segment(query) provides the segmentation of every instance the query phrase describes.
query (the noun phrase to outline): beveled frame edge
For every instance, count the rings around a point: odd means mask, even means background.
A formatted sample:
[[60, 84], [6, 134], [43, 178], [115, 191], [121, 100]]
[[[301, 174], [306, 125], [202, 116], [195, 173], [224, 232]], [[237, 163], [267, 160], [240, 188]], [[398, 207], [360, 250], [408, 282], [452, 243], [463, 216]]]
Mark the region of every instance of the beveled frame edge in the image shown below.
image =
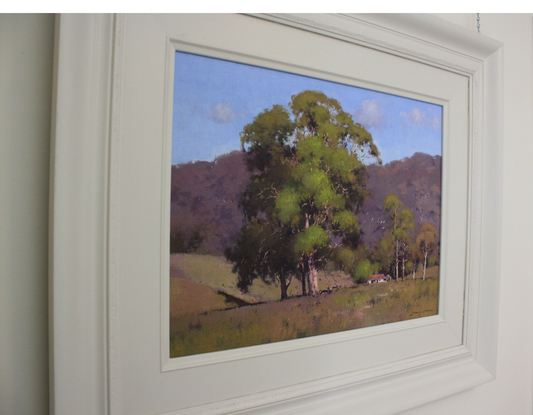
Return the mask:
[[[108, 239], [113, 222], [110, 218], [109, 169], [114, 168], [109, 163], [109, 150], [118, 143], [112, 143], [110, 131], [119, 125], [121, 115], [112, 111], [111, 98], [114, 71], [120, 70], [116, 56], [113, 65], [114, 26], [116, 18], [109, 15], [59, 15], [57, 25], [52, 137], [50, 233], [50, 310], [51, 414], [107, 414], [112, 412], [113, 396], [108, 385], [113, 376], [112, 365], [117, 342], [108, 326], [113, 310], [108, 308], [109, 296], [115, 295], [115, 305], [119, 294], [108, 287], [110, 274], [116, 274], [119, 264], [109, 262]], [[441, 21], [433, 16], [403, 15], [397, 21], [388, 15], [343, 16], [345, 20], [356, 19], [368, 25], [370, 31], [380, 27], [392, 40], [400, 33], [404, 46], [396, 49], [383, 40], [380, 47], [403, 54], [413, 54], [412, 45], [421, 45], [416, 59], [429, 60], [423, 45], [437, 44], [444, 56], [454, 56], [457, 70], [464, 71], [463, 58], [467, 64], [478, 60], [478, 67], [473, 69], [474, 81], [473, 116], [480, 118], [472, 124], [474, 141], [480, 146], [482, 179], [477, 192], [483, 215], [480, 219], [478, 276], [468, 281], [468, 301], [466, 334], [476, 334], [466, 339], [471, 354], [466, 351], [430, 363], [400, 368], [392, 375], [381, 377], [377, 373], [373, 380], [362, 385], [355, 379], [346, 386], [327, 384], [329, 380], [320, 380], [319, 391], [284, 397], [271, 392], [267, 400], [259, 398], [252, 406], [234, 402], [182, 411], [181, 414], [207, 413], [300, 413], [303, 409], [307, 414], [353, 410], [353, 399], [357, 397], [357, 409], [373, 409], [371, 413], [390, 413], [420, 405], [490, 380], [495, 377], [500, 255], [502, 174], [502, 44]], [[409, 392], [423, 385], [424, 395], [415, 397], [407, 393], [403, 385], [409, 385]], [[394, 404], [377, 396], [387, 386]], [[293, 16], [293, 24], [301, 24], [307, 17]], [[262, 16], [261, 18], [287, 20], [287, 16]], [[479, 275], [484, 275], [480, 285]], [[346, 37], [343, 33], [334, 36]]]
[[[420, 357], [395, 365], [388, 365], [384, 368], [373, 369], [354, 374], [349, 373], [296, 386], [254, 395], [250, 398], [238, 398], [166, 413], [163, 415], [222, 415], [226, 414], [257, 415], [302, 415], [345, 414], [354, 413], [371, 414], [388, 414], [397, 413], [470, 388], [492, 380], [492, 376], [485, 371], [480, 371], [478, 366], [464, 347], [460, 346], [451, 350], [438, 352], [441, 358], [435, 363], [434, 356]], [[414, 395], [412, 391], [423, 391], [423, 394]], [[396, 370], [391, 374], [391, 367]]]
[[[479, 291], [477, 317], [477, 343], [475, 347], [475, 357], [478, 363], [496, 377], [499, 304], [499, 282], [501, 266], [502, 205], [503, 183], [503, 98], [504, 94], [503, 77], [503, 44], [499, 48], [485, 59], [483, 67], [484, 75], [481, 96], [482, 108], [477, 108], [474, 102], [474, 111], [479, 111], [481, 128], [480, 133], [482, 165], [481, 203], [483, 207], [491, 206], [491, 209], [484, 209], [481, 227], [479, 260], [480, 266], [480, 272], [476, 287]], [[481, 284], [484, 275], [493, 279], [492, 284]]]

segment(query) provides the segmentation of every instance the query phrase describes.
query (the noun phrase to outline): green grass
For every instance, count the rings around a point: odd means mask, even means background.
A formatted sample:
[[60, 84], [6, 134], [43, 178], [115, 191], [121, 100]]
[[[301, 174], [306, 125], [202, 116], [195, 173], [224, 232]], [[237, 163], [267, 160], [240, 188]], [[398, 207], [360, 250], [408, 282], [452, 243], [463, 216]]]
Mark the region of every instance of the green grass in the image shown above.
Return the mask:
[[215, 290], [221, 290], [228, 294], [241, 298], [246, 301], [255, 303], [260, 302], [275, 300], [279, 298], [279, 288], [272, 284], [268, 285], [261, 281], [254, 283], [252, 288], [248, 294], [242, 295], [236, 285], [237, 281], [237, 276], [232, 271], [232, 265], [223, 258], [209, 255], [191, 254], [172, 254], [170, 262], [172, 268], [178, 268], [182, 271], [182, 275], [186, 278], [209, 287]]
[[431, 277], [439, 274], [437, 269], [431, 269], [426, 273], [427, 281], [413, 280], [367, 285], [340, 289], [329, 294], [324, 294], [314, 297], [296, 297], [283, 301], [277, 301], [225, 310], [213, 310], [200, 313], [196, 312], [180, 313], [171, 316], [170, 339], [171, 357], [175, 357], [301, 338], [422, 317], [436, 314], [438, 310], [438, 279]]

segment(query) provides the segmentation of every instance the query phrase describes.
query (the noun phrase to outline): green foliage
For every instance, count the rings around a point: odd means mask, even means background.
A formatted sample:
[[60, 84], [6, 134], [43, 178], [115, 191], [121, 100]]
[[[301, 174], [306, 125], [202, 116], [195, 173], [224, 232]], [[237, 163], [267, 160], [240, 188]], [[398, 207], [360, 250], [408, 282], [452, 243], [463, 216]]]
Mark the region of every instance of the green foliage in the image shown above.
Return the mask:
[[379, 242], [374, 253], [374, 258], [376, 262], [380, 265], [380, 269], [383, 273], [392, 275], [394, 273], [395, 257], [395, 241], [394, 236], [391, 232], [387, 231]]
[[419, 234], [416, 239], [417, 244], [424, 250], [431, 252], [436, 246], [437, 230], [434, 225], [426, 222], [422, 224]]
[[295, 240], [294, 249], [296, 253], [301, 255], [304, 254], [310, 255], [318, 250], [321, 250], [329, 246], [330, 242], [330, 236], [328, 232], [324, 229], [318, 226], [311, 226], [304, 229], [296, 236]]
[[384, 199], [383, 210], [388, 216], [390, 223], [390, 227], [395, 240], [397, 241], [408, 242], [410, 235], [414, 230], [414, 217], [411, 211], [407, 208], [402, 208], [403, 204], [400, 200], [397, 195], [391, 194]]
[[353, 212], [347, 210], [343, 210], [336, 213], [333, 217], [332, 223], [342, 232], [346, 234], [350, 234], [355, 233], [359, 231], [359, 223], [356, 216]]
[[[400, 271], [400, 262], [401, 264], [401, 274], [402, 280], [405, 276], [405, 263], [407, 262], [415, 226], [414, 217], [411, 211], [407, 208], [402, 208], [403, 204], [396, 194], [389, 194], [385, 199], [383, 205], [383, 211], [388, 215], [390, 232], [385, 233], [383, 238], [379, 245], [377, 254], [382, 264], [384, 271], [388, 268], [398, 281]], [[392, 255], [394, 258], [394, 267], [392, 267], [391, 260]], [[390, 252], [383, 252], [388, 249]]]
[[367, 246], [361, 245], [355, 249], [343, 246], [335, 248], [333, 251], [333, 258], [336, 267], [352, 277], [353, 281], [356, 283], [365, 283], [372, 275], [378, 271], [379, 266], [371, 261], [368, 255]]
[[287, 144], [294, 129], [294, 124], [291, 120], [289, 115], [283, 106], [275, 104], [272, 108], [261, 113], [255, 118], [253, 123], [246, 125], [240, 135], [242, 148], [251, 156], [248, 160], [248, 167], [250, 171], [256, 170], [263, 171], [267, 168], [277, 164], [284, 155], [284, 151], [288, 150]]
[[279, 196], [276, 200], [275, 204], [277, 212], [277, 216], [281, 222], [291, 227], [297, 227], [301, 220], [300, 213], [300, 208], [301, 198], [296, 189], [289, 187], [285, 187], [279, 194]]
[[396, 222], [400, 209], [403, 204], [400, 200], [397, 195], [393, 194], [389, 194], [385, 199], [383, 205], [383, 210], [388, 214], [391, 221]]
[[407, 241], [414, 230], [414, 217], [412, 212], [409, 209], [405, 208], [400, 211], [399, 220], [399, 230], [401, 230], [398, 237], [404, 241]]
[[416, 269], [423, 259], [423, 255], [420, 249], [420, 246], [416, 243], [416, 239], [413, 241], [411, 241], [411, 245], [409, 247], [409, 252], [410, 260], [412, 263], [412, 270], [413, 268], [416, 272]]
[[233, 270], [238, 276], [237, 287], [243, 292], [247, 292], [254, 281], [259, 278], [266, 283], [279, 282], [281, 290], [281, 299], [286, 298], [288, 285], [292, 276], [296, 273], [295, 260], [292, 249], [292, 236], [287, 233], [288, 229], [277, 226], [273, 223], [258, 219], [252, 219], [248, 225], [242, 227], [236, 245], [225, 252], [226, 258], [233, 263]]
[[[236, 271], [241, 275], [239, 282], [244, 290], [257, 276], [267, 281], [289, 273], [300, 278], [303, 285], [307, 284], [311, 294], [317, 294], [316, 270], [325, 264], [333, 237], [347, 248], [356, 248], [359, 238], [359, 224], [355, 214], [361, 207], [368, 193], [365, 187], [365, 168], [360, 157], [371, 157], [380, 162], [379, 153], [370, 133], [359, 124], [355, 124], [349, 114], [344, 112], [337, 101], [318, 91], [304, 91], [293, 96], [289, 107], [291, 112], [278, 104], [259, 114], [252, 123], [245, 126], [241, 134], [242, 149], [247, 153], [247, 167], [253, 174], [241, 201], [245, 219], [237, 247], [226, 253], [227, 258], [235, 263]], [[276, 243], [294, 253], [295, 257], [289, 258], [273, 251], [269, 236], [265, 232], [274, 232], [277, 227], [284, 230], [277, 235]], [[270, 254], [261, 258], [253, 250], [258, 248], [267, 249]], [[284, 260], [286, 270], [278, 269]], [[261, 231], [257, 231], [258, 220], [261, 222]], [[252, 276], [244, 278], [244, 272]]]
[[334, 250], [334, 259], [335, 263], [339, 269], [341, 269], [350, 274], [353, 274], [353, 270], [355, 265], [358, 258], [356, 251], [352, 249], [345, 247], [341, 246]]
[[406, 273], [410, 273], [414, 271], [415, 264], [414, 264], [413, 260], [408, 260], [405, 265], [405, 271]]
[[363, 283], [369, 280], [372, 275], [373, 269], [373, 267], [369, 259], [364, 259], [358, 263], [355, 269], [354, 276], [354, 280], [358, 283]]

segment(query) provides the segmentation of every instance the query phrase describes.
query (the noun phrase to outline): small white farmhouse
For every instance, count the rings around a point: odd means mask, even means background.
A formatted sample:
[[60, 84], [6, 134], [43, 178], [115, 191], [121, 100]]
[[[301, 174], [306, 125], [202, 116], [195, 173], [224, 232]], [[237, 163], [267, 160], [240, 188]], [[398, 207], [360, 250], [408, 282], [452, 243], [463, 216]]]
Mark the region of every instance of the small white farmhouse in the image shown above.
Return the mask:
[[367, 282], [367, 284], [371, 284], [376, 283], [386, 282], [391, 280], [391, 278], [389, 275], [379, 274], [374, 274], [376, 275], [372, 275], [370, 279]]

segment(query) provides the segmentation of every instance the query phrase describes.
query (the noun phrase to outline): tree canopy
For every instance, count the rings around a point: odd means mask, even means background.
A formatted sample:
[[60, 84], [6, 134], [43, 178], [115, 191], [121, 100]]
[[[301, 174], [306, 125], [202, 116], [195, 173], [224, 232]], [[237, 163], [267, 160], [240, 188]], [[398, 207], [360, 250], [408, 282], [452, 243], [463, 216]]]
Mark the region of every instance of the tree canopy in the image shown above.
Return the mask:
[[277, 104], [261, 113], [241, 131], [242, 149], [247, 153], [247, 168], [252, 174], [248, 185], [242, 196], [241, 204], [245, 217], [237, 245], [226, 253], [239, 277], [240, 288], [245, 289], [258, 277], [266, 281], [279, 280], [282, 288], [281, 298], [286, 298], [287, 276], [295, 276], [301, 281], [304, 294], [318, 294], [318, 271], [336, 250], [356, 249], [360, 239], [359, 223], [356, 215], [368, 194], [365, 184], [365, 158], [380, 162], [379, 153], [370, 133], [343, 110], [339, 102], [318, 91], [304, 91], [293, 96], [287, 108]]
[[387, 214], [389, 223], [390, 230], [386, 232], [380, 244], [381, 248], [388, 251], [386, 264], [390, 267], [390, 261], [391, 257], [390, 250], [394, 251], [394, 268], [393, 270], [396, 281], [398, 280], [400, 269], [400, 261], [402, 266], [401, 271], [403, 280], [405, 276], [405, 268], [409, 250], [413, 236], [415, 223], [413, 214], [410, 209], [404, 207], [397, 195], [393, 194], [389, 194], [385, 199], [383, 205], [383, 211]]

